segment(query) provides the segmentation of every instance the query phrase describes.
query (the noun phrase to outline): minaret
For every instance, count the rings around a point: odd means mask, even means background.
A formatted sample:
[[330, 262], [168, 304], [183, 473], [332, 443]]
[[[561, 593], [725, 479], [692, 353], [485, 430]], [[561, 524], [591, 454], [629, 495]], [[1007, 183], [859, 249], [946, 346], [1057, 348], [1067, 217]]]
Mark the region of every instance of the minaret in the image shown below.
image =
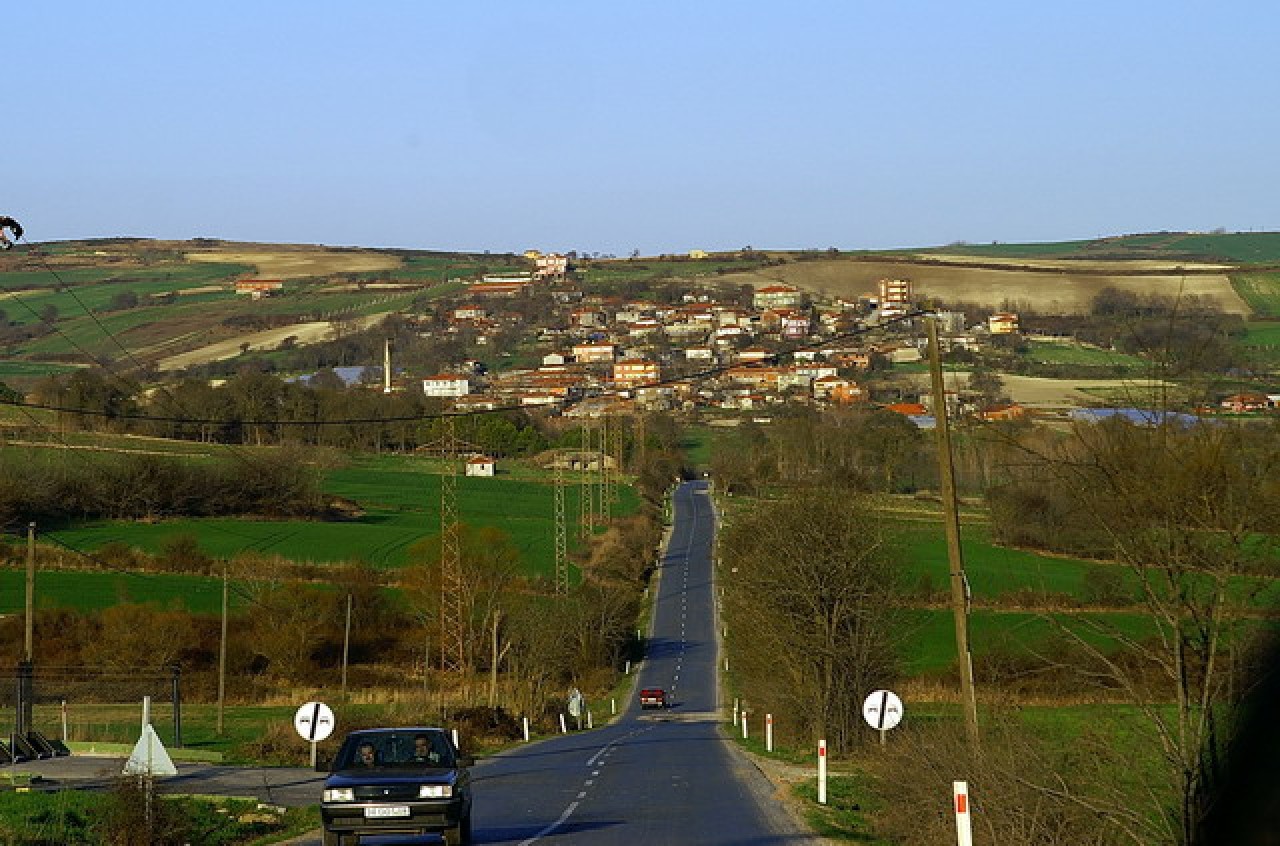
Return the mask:
[[392, 391], [391, 370], [391, 341], [389, 338], [384, 341], [384, 393], [389, 395]]

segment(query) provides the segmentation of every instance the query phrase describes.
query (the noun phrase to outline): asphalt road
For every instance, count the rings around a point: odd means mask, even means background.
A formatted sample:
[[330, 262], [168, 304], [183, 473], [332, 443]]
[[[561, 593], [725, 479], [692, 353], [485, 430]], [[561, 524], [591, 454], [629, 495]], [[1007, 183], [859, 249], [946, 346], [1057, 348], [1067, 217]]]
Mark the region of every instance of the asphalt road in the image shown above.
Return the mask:
[[[674, 494], [674, 526], [660, 569], [654, 616], [645, 658], [638, 668], [636, 687], [664, 687], [673, 705], [664, 711], [642, 711], [634, 698], [610, 725], [539, 742], [481, 760], [474, 769], [475, 799], [473, 814], [475, 842], [485, 844], [584, 846], [695, 844], [699, 846], [754, 846], [815, 843], [771, 797], [774, 789], [765, 777], [725, 739], [718, 725], [718, 661], [711, 560], [714, 518], [705, 482], [682, 483]], [[303, 770], [235, 771], [230, 768], [184, 768], [165, 787], [189, 792], [254, 794], [281, 804], [315, 803], [321, 786], [316, 774]], [[435, 843], [439, 839], [379, 837], [361, 842], [384, 844]], [[318, 834], [294, 841], [299, 846], [321, 843]]]

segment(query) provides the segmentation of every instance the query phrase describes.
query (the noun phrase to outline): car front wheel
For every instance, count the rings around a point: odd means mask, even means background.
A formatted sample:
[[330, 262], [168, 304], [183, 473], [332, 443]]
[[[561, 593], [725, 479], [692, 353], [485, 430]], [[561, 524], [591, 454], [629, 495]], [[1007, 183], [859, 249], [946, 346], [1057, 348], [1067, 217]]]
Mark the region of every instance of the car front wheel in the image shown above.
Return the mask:
[[466, 846], [472, 842], [472, 825], [470, 811], [460, 821], [457, 826], [444, 830], [444, 841], [447, 846]]

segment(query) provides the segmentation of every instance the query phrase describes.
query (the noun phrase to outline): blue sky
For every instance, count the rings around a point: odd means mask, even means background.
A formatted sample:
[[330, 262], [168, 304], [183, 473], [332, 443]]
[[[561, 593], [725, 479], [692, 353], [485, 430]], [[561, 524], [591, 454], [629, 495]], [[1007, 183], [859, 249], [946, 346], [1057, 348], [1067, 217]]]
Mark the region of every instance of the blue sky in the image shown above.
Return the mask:
[[1280, 229], [1279, 3], [1141, 2], [584, 2], [65, 2], [6, 7], [2, 35], [0, 211], [22, 219], [32, 240], [123, 235], [501, 251], [530, 248], [649, 254], [701, 248], [871, 248], [968, 242], [1050, 240], [1165, 229]]

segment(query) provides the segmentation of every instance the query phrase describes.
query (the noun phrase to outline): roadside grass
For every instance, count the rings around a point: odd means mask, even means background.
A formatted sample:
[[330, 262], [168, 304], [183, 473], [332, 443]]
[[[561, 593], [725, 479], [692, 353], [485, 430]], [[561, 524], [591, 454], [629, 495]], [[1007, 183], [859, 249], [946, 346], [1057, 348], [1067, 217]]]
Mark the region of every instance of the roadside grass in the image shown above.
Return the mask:
[[1247, 273], [1233, 274], [1229, 277], [1233, 288], [1240, 297], [1246, 301], [1257, 317], [1266, 318], [1280, 317], [1280, 273], [1270, 272], [1268, 273]]
[[[108, 843], [95, 827], [118, 801], [111, 793], [74, 790], [57, 790], [48, 792], [0, 792], [0, 841], [18, 844], [62, 844], [66, 846], [96, 846]], [[258, 800], [199, 796], [162, 796], [160, 801], [175, 806], [194, 841], [209, 846], [263, 846], [312, 830], [320, 824], [318, 806], [287, 809], [281, 813], [260, 810]]]
[[709, 467], [719, 434], [715, 428], [707, 426], [690, 426], [684, 428], [679, 446], [684, 453], [686, 461], [694, 467]]

